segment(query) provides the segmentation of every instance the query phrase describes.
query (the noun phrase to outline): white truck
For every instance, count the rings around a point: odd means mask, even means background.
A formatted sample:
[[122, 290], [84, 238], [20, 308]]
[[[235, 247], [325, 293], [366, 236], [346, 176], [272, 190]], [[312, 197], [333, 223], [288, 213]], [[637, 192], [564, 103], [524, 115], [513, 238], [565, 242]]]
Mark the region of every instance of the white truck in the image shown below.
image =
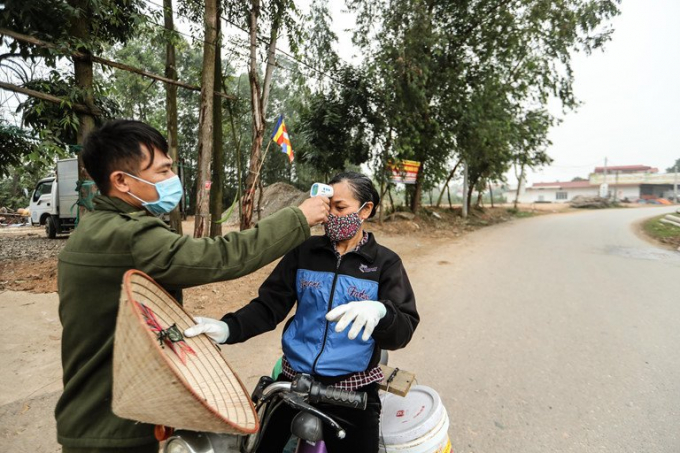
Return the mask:
[[46, 233], [49, 238], [54, 238], [59, 234], [68, 233], [75, 227], [78, 209], [78, 193], [76, 187], [78, 179], [78, 164], [76, 158], [58, 160], [56, 168], [56, 176], [42, 179], [37, 183], [32, 195], [29, 207], [31, 216], [31, 224], [36, 225], [45, 225]]

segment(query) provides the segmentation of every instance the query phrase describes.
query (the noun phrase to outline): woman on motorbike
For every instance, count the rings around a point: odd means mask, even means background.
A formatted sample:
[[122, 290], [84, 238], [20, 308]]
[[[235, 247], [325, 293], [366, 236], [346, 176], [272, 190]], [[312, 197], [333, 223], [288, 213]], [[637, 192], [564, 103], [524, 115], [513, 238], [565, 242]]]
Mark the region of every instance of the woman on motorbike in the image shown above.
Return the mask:
[[[399, 255], [377, 243], [372, 233], [364, 231], [364, 221], [374, 215], [380, 198], [370, 179], [360, 173], [346, 172], [337, 175], [328, 183], [334, 190], [324, 236], [314, 236], [283, 257], [271, 274], [260, 287], [258, 296], [238, 311], [225, 315], [221, 321], [205, 318], [197, 318], [198, 325], [187, 330], [187, 337], [206, 332], [215, 342], [231, 344], [242, 342], [274, 328], [285, 319], [297, 301], [296, 314], [287, 322], [282, 339], [283, 358], [281, 380], [291, 380], [298, 373], [308, 373], [321, 383], [345, 389], [366, 392], [369, 399], [366, 410], [320, 405], [322, 411], [344, 424], [347, 436], [340, 440], [324, 426], [324, 439], [328, 452], [376, 453], [379, 447], [379, 425], [381, 406], [378, 394], [378, 384], [384, 377], [378, 364], [382, 350], [394, 350], [407, 346], [419, 321], [414, 294]], [[282, 404], [274, 413], [263, 434], [258, 452], [281, 452], [290, 436], [290, 424], [297, 411]]]

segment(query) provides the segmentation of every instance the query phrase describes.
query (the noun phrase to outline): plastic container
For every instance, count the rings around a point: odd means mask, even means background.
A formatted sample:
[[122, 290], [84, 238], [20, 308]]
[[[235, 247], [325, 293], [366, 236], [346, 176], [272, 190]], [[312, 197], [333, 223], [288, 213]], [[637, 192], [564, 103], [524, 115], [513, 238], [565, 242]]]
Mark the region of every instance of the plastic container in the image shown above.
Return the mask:
[[448, 436], [449, 420], [445, 409], [438, 394], [432, 388], [421, 385], [414, 385], [405, 398], [389, 393], [382, 394], [381, 437], [380, 453], [452, 453], [452, 447]]

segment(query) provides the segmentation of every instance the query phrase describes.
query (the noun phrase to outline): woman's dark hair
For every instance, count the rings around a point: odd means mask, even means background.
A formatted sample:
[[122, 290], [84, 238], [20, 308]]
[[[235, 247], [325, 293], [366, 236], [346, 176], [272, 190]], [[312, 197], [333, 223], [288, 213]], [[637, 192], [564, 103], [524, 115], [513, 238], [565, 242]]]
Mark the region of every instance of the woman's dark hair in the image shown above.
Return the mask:
[[333, 185], [341, 182], [346, 181], [350, 187], [356, 199], [362, 204], [369, 202], [373, 202], [373, 208], [368, 218], [372, 218], [375, 214], [380, 201], [380, 196], [374, 186], [373, 183], [369, 177], [357, 172], [342, 172], [333, 177], [329, 182], [328, 185]]
[[142, 122], [130, 120], [114, 120], [106, 123], [101, 127], [91, 132], [85, 139], [81, 154], [84, 165], [89, 175], [95, 182], [101, 193], [108, 194], [110, 189], [109, 177], [113, 172], [118, 170], [133, 174], [138, 173], [141, 163], [145, 156], [140, 145], [144, 144], [150, 152], [150, 161], [147, 169], [154, 163], [154, 147], [167, 155], [168, 145], [166, 140], [158, 130]]

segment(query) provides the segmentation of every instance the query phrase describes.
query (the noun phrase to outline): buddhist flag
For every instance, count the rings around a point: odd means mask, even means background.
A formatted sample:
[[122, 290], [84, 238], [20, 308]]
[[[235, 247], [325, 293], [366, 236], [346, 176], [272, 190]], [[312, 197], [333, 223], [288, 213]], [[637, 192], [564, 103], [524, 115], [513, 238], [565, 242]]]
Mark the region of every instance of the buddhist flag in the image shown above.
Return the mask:
[[283, 115], [280, 115], [272, 136], [272, 140], [281, 146], [282, 152], [288, 155], [289, 161], [292, 163], [294, 159], [294, 156], [291, 143], [286, 129], [285, 123], [283, 120]]

